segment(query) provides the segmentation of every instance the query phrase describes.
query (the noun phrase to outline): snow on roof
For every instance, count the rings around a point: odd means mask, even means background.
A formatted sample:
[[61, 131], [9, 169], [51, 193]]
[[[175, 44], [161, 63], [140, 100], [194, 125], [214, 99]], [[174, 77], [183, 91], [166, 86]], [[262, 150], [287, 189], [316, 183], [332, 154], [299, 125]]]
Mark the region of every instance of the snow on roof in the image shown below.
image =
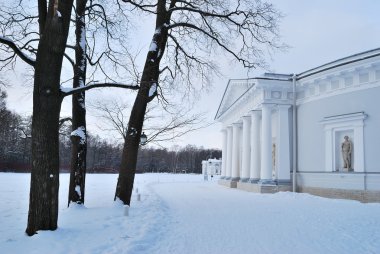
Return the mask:
[[380, 56], [380, 48], [375, 48], [377, 49], [374, 49], [355, 54], [339, 59], [333, 61], [314, 68], [310, 69], [299, 74], [297, 74], [297, 79], [301, 79], [318, 73], [321, 72], [344, 65], [368, 59], [373, 57]]

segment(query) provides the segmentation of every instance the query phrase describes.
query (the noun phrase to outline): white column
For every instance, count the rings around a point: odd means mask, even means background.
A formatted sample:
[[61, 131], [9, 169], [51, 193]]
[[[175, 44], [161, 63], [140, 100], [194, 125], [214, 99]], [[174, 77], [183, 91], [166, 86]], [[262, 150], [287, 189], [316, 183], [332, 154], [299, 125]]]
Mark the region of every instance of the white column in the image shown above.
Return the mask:
[[255, 111], [251, 111], [251, 117], [252, 121], [251, 128], [251, 148], [250, 175], [250, 181], [254, 183], [259, 181], [260, 179], [260, 171], [261, 165], [260, 150], [260, 118], [261, 112], [256, 110]]
[[354, 153], [351, 154], [352, 158], [354, 156], [355, 159], [353, 167], [355, 172], [365, 172], [364, 163], [364, 132], [363, 128], [364, 124], [361, 123], [354, 126]]
[[202, 173], [203, 175], [207, 175], [208, 174], [207, 171], [207, 161], [202, 161]]
[[333, 163], [333, 153], [334, 155], [333, 146], [334, 148], [333, 141], [333, 132], [332, 128], [326, 127], [325, 128], [325, 169], [328, 173], [329, 172], [335, 171]]
[[261, 168], [260, 183], [273, 183], [272, 176], [272, 128], [271, 124], [272, 116], [272, 104], [262, 104], [262, 126], [261, 159]]
[[233, 139], [232, 146], [232, 165], [231, 180], [234, 181], [238, 181], [240, 177], [240, 162], [239, 158], [240, 152], [239, 154], [240, 140], [239, 138], [240, 134], [240, 128], [241, 124], [239, 123], [233, 123], [232, 128], [233, 132], [232, 139]]
[[232, 143], [233, 139], [232, 134], [232, 126], [228, 126], [227, 129], [227, 150], [226, 167], [226, 178], [227, 180], [231, 179], [232, 165]]
[[221, 175], [221, 179], [224, 179], [226, 176], [226, 170], [227, 162], [226, 164], [227, 158], [227, 129], [222, 129], [222, 162]]
[[250, 148], [251, 124], [251, 117], [249, 116], [245, 116], [241, 119], [243, 119], [243, 123], [242, 150], [242, 173], [240, 181], [244, 182], [248, 182], [250, 177], [250, 152], [251, 146]]
[[290, 181], [290, 139], [289, 116], [289, 111], [290, 105], [278, 105], [278, 110], [277, 143], [277, 149], [278, 153], [277, 158], [277, 178], [279, 183], [283, 182], [284, 183], [289, 183]]

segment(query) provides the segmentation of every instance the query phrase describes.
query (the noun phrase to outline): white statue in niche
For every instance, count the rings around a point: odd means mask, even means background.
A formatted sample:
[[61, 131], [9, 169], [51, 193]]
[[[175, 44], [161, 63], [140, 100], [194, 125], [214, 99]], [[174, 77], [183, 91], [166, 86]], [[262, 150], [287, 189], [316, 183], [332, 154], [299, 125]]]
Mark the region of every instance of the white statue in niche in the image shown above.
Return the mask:
[[345, 135], [344, 140], [341, 146], [342, 156], [344, 164], [344, 167], [342, 168], [347, 168], [348, 172], [351, 168], [351, 160], [352, 146], [352, 142], [350, 141], [348, 136], [346, 136]]

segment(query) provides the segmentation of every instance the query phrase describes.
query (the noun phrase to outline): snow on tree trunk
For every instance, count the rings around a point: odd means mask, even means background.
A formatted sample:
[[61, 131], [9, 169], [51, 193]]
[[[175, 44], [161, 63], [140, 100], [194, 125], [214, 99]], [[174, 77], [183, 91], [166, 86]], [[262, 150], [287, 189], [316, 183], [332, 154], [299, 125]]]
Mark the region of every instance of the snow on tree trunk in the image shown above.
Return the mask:
[[32, 160], [31, 177], [30, 196], [28, 218], [26, 233], [30, 236], [35, 234], [39, 230], [54, 230], [57, 228], [58, 210], [59, 170], [59, 145], [58, 140], [59, 116], [62, 99], [60, 91], [60, 78], [63, 56], [67, 40], [69, 27], [71, 8], [73, 1], [60, 1], [59, 8], [62, 17], [55, 14], [52, 7], [49, 8], [48, 15], [45, 25], [44, 30], [39, 43], [35, 67], [33, 99], [32, 140]]
[[[70, 178], [68, 201], [68, 206], [72, 202], [79, 204], [84, 204], [86, 165], [87, 144], [86, 125], [85, 91], [72, 95], [72, 129], [71, 138], [72, 152]], [[85, 85], [86, 75], [86, 55], [85, 8], [87, 0], [76, 0], [76, 38], [75, 59], [73, 88], [81, 87]]]

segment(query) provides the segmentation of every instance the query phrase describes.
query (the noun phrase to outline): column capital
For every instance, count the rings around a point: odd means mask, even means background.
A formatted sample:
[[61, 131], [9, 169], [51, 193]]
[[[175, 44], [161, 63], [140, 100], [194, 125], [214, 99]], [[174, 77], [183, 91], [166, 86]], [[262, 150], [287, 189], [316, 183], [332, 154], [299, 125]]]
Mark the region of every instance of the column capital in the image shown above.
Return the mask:
[[258, 114], [262, 112], [262, 110], [260, 109], [253, 109], [255, 110], [250, 110], [251, 115], [255, 113], [257, 113]]
[[277, 104], [271, 103], [262, 103], [261, 105], [262, 109], [267, 108], [265, 109], [270, 109], [274, 108]]
[[293, 105], [287, 104], [279, 104], [276, 106], [280, 109], [288, 109]]
[[262, 110], [251, 110], [250, 113], [253, 119], [256, 119], [260, 117], [262, 113]]
[[240, 122], [234, 122], [233, 124], [232, 122], [232, 127], [238, 127], [242, 126], [242, 123]]
[[245, 115], [241, 117], [242, 121], [243, 126], [245, 124], [246, 124], [251, 121], [251, 116], [249, 115]]
[[278, 105], [278, 104], [271, 102], [264, 102], [260, 104], [263, 106], [273, 106]]

